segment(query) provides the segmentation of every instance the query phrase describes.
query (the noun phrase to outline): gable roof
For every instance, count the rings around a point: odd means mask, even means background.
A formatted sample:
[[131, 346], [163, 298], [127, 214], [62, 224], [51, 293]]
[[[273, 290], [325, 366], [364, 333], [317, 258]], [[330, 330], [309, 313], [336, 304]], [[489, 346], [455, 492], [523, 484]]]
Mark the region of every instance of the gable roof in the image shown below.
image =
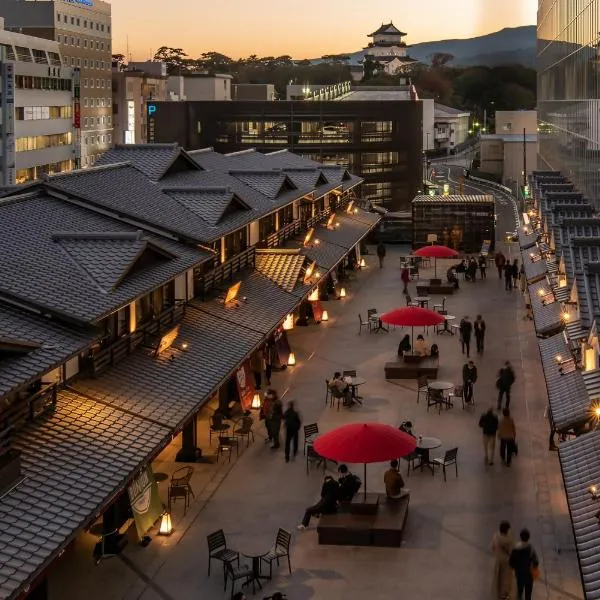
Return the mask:
[[394, 26], [392, 22], [386, 24], [382, 24], [377, 30], [368, 35], [368, 37], [372, 37], [376, 35], [395, 35], [406, 36], [407, 34], [401, 31]]
[[164, 144], [116, 145], [101, 155], [95, 163], [98, 166], [127, 162], [134, 166], [153, 181], [158, 181], [168, 174], [188, 170], [198, 170], [202, 168], [176, 143], [168, 143]]
[[284, 173], [280, 171], [254, 170], [230, 170], [229, 174], [238, 179], [250, 187], [261, 193], [269, 198], [274, 199], [284, 192], [298, 189], [291, 179]]

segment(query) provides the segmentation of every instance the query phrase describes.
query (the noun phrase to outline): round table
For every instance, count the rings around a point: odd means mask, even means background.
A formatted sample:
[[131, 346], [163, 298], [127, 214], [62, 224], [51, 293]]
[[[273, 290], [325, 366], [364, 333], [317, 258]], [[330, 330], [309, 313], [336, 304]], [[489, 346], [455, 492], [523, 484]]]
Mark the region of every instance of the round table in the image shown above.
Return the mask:
[[441, 329], [440, 330], [438, 325], [438, 334], [442, 334], [447, 333], [451, 335], [455, 335], [451, 328], [450, 326], [449, 328], [450, 323], [449, 322], [456, 320], [456, 316], [452, 315], [443, 315], [445, 320], [444, 325], [445, 326]]
[[352, 393], [352, 399], [358, 403], [362, 405], [362, 397], [357, 395], [357, 388], [361, 385], [365, 384], [366, 380], [363, 378], [355, 376], [352, 377], [350, 376], [343, 377], [343, 381], [347, 383], [351, 387]]
[[425, 465], [433, 471], [433, 467], [430, 460], [430, 451], [434, 449], [439, 448], [442, 444], [441, 440], [433, 437], [429, 437], [419, 436], [417, 439], [416, 453], [421, 457], [420, 469], [422, 470]]
[[372, 331], [376, 333], [380, 331], [389, 332], [389, 329], [384, 327], [382, 322], [381, 319], [381, 314], [379, 313], [372, 313], [369, 317], [369, 319], [376, 322], [376, 326]]
[[424, 308], [427, 303], [428, 306], [428, 304], [431, 299], [431, 297], [427, 296], [418, 296], [411, 299], [414, 301], [418, 303], [420, 307]]
[[455, 387], [455, 384], [447, 381], [436, 380], [428, 382], [428, 388], [432, 390], [441, 391], [447, 391]]
[[256, 583], [261, 590], [262, 588], [261, 579], [269, 580], [269, 577], [261, 574], [261, 557], [268, 553], [269, 549], [262, 551], [258, 550], [259, 546], [251, 545], [249, 551], [245, 552], [240, 552], [241, 555], [252, 560], [252, 577], [244, 583], [244, 587], [252, 583], [253, 593], [256, 593]]

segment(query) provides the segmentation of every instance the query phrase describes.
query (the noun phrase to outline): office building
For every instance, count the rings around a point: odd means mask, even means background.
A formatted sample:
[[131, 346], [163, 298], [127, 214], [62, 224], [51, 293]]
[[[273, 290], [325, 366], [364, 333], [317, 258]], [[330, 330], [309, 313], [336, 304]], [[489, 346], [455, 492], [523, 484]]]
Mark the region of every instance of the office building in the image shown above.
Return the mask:
[[73, 115], [75, 158], [78, 168], [92, 165], [98, 156], [104, 152], [112, 145], [111, 38], [111, 5], [101, 0], [0, 0], [0, 16], [4, 16], [6, 29], [59, 42], [63, 65], [74, 69], [74, 100]]
[[168, 77], [167, 86], [167, 91], [171, 100], [186, 101], [230, 101], [232, 98], [232, 83], [233, 77], [228, 74], [219, 74], [211, 75], [207, 73], [188, 73], [184, 75], [172, 75]]
[[540, 136], [539, 167], [559, 171], [573, 182], [596, 207], [600, 207], [600, 122], [599, 116], [600, 101], [600, 0], [582, 0], [575, 3], [570, 0], [538, 0], [538, 103]]
[[232, 152], [253, 148], [268, 152], [286, 148], [310, 159], [330, 165], [341, 165], [364, 179], [363, 198], [392, 211], [405, 211], [410, 215], [410, 203], [422, 185], [422, 106], [412, 86], [352, 88], [347, 90], [335, 100], [259, 101], [158, 102], [149, 104], [149, 142], [177, 142], [189, 150], [210, 146], [221, 152]]
[[59, 46], [57, 42], [4, 30], [0, 18], [0, 70], [1, 74], [0, 93], [1, 102], [0, 115], [0, 129], [2, 136], [0, 143], [0, 185], [7, 186], [30, 182], [46, 174], [51, 174], [72, 170], [75, 162], [73, 138], [73, 89], [72, 68], [62, 66]]

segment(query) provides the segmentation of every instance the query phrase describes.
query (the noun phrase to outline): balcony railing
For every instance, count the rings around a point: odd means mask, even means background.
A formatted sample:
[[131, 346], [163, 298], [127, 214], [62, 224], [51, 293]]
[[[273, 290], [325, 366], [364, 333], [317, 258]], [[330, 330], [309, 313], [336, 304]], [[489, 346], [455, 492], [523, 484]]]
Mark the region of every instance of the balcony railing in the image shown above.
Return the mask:
[[264, 245], [268, 248], [275, 248], [281, 246], [287, 240], [299, 234], [302, 229], [302, 224], [300, 220], [296, 220], [290, 223], [289, 223], [267, 237], [266, 241]]
[[225, 282], [230, 281], [235, 273], [247, 268], [253, 268], [255, 263], [255, 247], [253, 246], [238, 254], [231, 259], [218, 266], [208, 273], [199, 277], [197, 281], [199, 288], [198, 292], [204, 295], [210, 290], [220, 286]]
[[96, 377], [113, 365], [121, 361], [141, 345], [148, 343], [150, 338], [158, 335], [181, 321], [185, 313], [185, 303], [178, 302], [164, 310], [151, 321], [137, 327], [135, 331], [125, 335], [115, 342], [93, 353], [86, 361], [82, 370], [91, 376]]

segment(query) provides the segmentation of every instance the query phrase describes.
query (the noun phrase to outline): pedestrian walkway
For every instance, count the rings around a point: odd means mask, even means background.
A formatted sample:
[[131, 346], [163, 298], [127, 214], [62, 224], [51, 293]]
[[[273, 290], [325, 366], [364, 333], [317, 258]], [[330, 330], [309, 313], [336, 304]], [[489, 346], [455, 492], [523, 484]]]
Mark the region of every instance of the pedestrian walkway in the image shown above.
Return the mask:
[[[122, 558], [112, 559], [91, 570], [75, 591], [59, 594], [61, 575], [66, 582], [73, 572], [56, 574], [51, 582], [51, 600], [72, 598], [128, 600], [186, 600], [223, 597], [223, 578], [218, 564], [207, 578], [206, 534], [223, 527], [231, 547], [249, 554], [267, 552], [279, 527], [293, 531], [291, 577], [283, 563], [261, 597], [276, 590], [284, 591], [290, 600], [388, 598], [398, 596], [436, 600], [489, 599], [492, 573], [490, 540], [501, 519], [508, 519], [516, 530], [528, 526], [542, 561], [542, 579], [535, 584], [534, 599], [582, 599], [582, 595], [557, 456], [548, 452], [548, 430], [544, 415], [546, 396], [535, 336], [519, 291], [504, 292], [504, 284], [490, 268], [487, 281], [462, 282], [460, 291], [447, 299], [447, 310], [458, 317], [482, 314], [488, 323], [484, 356], [471, 355], [478, 368], [474, 410], [427, 411], [426, 402], [417, 403], [415, 380], [388, 382], [383, 377], [383, 365], [393, 357], [404, 330], [358, 335], [358, 315], [373, 307], [382, 312], [404, 304], [397, 251], [389, 246], [383, 269], [376, 268], [376, 256], [367, 256], [369, 267], [349, 289], [347, 299], [326, 303], [330, 320], [318, 327], [297, 328], [288, 333], [299, 364], [273, 376], [273, 384], [286, 401], [294, 399], [305, 423], [318, 422], [321, 432], [349, 422], [374, 421], [396, 425], [409, 418], [419, 434], [439, 438], [444, 443], [437, 453], [458, 446], [458, 479], [451, 470], [446, 483], [440, 473], [418, 472], [406, 479], [412, 495], [403, 546], [399, 549], [317, 546], [316, 520], [303, 533], [296, 530], [305, 508], [318, 498], [323, 471], [312, 467], [308, 476], [302, 454], [286, 465], [282, 450], [272, 451], [260, 435], [232, 466], [206, 482], [184, 521], [176, 523], [176, 532], [169, 538], [155, 538], [148, 548], [129, 545]], [[480, 413], [496, 402], [495, 380], [498, 369], [507, 358], [514, 366], [517, 380], [513, 388], [511, 408], [516, 422], [520, 453], [509, 469], [497, 459], [494, 466], [485, 466], [478, 422]], [[361, 389], [365, 406], [337, 411], [325, 405], [325, 378], [343, 369], [355, 369], [367, 382]], [[464, 360], [457, 337], [436, 335], [431, 328], [426, 337], [440, 346], [440, 379], [459, 383]], [[368, 489], [383, 491], [384, 464], [368, 468]], [[416, 295], [415, 282], [410, 282], [411, 295]], [[360, 474], [363, 467], [349, 465]]]

